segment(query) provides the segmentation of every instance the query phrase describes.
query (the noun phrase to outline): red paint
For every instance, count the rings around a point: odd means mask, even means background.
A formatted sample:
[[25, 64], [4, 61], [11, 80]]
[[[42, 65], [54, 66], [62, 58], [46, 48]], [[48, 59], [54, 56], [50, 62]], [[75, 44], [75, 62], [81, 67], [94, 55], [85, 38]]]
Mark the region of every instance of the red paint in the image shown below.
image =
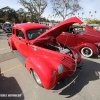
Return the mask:
[[90, 26], [86, 25], [85, 28], [85, 29], [82, 33], [80, 32], [77, 33], [74, 27], [74, 32], [73, 33], [67, 32], [62, 32], [62, 34], [60, 34], [57, 38], [58, 41], [67, 46], [69, 46], [73, 47], [78, 50], [80, 51], [83, 47], [88, 47], [92, 49], [93, 50], [93, 54], [96, 55], [98, 55], [100, 50], [100, 46], [97, 45], [100, 43], [100, 32], [95, 29], [94, 29]]
[[[78, 63], [79, 64], [81, 61], [81, 56], [79, 52], [73, 48], [67, 47], [66, 45], [66, 47], [62, 45], [56, 41], [56, 37], [68, 27], [72, 24], [76, 22], [82, 23], [81, 22], [78, 18], [74, 17], [72, 18], [71, 18], [62, 22], [49, 30], [48, 30], [44, 33], [36, 38], [31, 40], [28, 39], [27, 34], [28, 30], [30, 30], [35, 29], [33, 30], [40, 29], [44, 28], [42, 29], [49, 28], [43, 25], [33, 23], [35, 24], [26, 23], [28, 24], [18, 24], [14, 25], [13, 30], [12, 36], [9, 39], [8, 37], [8, 42], [13, 45], [9, 45], [11, 46], [14, 46], [26, 59], [25, 66], [26, 64], [26, 68], [30, 73], [30, 69], [33, 69], [38, 75], [41, 81], [44, 88], [48, 89], [52, 89], [57, 83], [61, 78], [71, 76], [73, 75], [76, 69]], [[58, 73], [58, 67], [61, 63], [64, 67], [64, 72], [61, 74]], [[24, 37], [23, 39], [16, 36], [17, 32], [17, 30], [21, 30], [24, 35]], [[60, 52], [63, 47], [66, 52], [68, 49], [68, 52], [64, 53]], [[78, 57], [76, 63], [75, 60], [76, 60], [75, 55], [78, 54]], [[60, 48], [59, 50], [57, 48]], [[11, 41], [13, 42], [10, 42]], [[72, 55], [69, 55], [70, 54]]]

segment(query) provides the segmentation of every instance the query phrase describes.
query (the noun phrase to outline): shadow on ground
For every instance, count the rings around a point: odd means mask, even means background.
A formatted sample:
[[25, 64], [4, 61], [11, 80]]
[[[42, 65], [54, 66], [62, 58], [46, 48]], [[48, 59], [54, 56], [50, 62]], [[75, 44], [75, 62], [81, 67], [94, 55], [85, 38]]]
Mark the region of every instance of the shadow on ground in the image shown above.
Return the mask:
[[[0, 100], [24, 100], [24, 96], [22, 91], [19, 85], [14, 77], [6, 77], [2, 74], [0, 74]], [[15, 96], [15, 97], [14, 98], [14, 96]]]
[[68, 98], [69, 98], [75, 95], [80, 92], [85, 85], [89, 84], [89, 81], [94, 81], [99, 79], [100, 77], [99, 73], [97, 72], [100, 72], [100, 63], [97, 63], [89, 60], [83, 59], [83, 64], [82, 71], [74, 83], [73, 83], [68, 87], [66, 89], [66, 85], [73, 79], [72, 77], [64, 79], [64, 80], [59, 82], [59, 84], [57, 84], [55, 88], [54, 87], [53, 92], [59, 93], [59, 95], [65, 95], [67, 99]]

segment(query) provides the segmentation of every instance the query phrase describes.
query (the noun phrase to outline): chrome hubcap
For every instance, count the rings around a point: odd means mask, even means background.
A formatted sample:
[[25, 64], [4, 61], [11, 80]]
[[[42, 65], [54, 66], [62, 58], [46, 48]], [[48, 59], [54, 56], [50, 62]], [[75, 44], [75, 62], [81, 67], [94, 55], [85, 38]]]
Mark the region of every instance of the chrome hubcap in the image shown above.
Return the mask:
[[88, 49], [84, 49], [84, 53], [87, 55], [91, 54], [91, 51]]
[[37, 72], [34, 72], [34, 76], [37, 82], [37, 83], [41, 84], [41, 80], [40, 79], [36, 73]]
[[81, 49], [81, 54], [86, 57], [90, 57], [94, 54], [93, 53], [92, 49], [88, 47], [85, 47]]

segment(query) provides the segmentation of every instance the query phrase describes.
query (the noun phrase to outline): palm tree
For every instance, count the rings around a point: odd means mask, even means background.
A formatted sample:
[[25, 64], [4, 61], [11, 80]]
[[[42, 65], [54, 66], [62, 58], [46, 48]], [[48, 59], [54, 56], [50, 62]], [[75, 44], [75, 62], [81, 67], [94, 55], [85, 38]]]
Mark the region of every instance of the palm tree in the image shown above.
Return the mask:
[[83, 18], [84, 12], [82, 12], [82, 20]]
[[89, 13], [89, 19], [91, 16], [91, 10]]
[[91, 15], [91, 19], [93, 16], [94, 15]]
[[[96, 16], [97, 11], [93, 12], [95, 13]], [[95, 17], [95, 16], [94, 15], [94, 17]]]
[[79, 14], [78, 12], [78, 16], [79, 18]]

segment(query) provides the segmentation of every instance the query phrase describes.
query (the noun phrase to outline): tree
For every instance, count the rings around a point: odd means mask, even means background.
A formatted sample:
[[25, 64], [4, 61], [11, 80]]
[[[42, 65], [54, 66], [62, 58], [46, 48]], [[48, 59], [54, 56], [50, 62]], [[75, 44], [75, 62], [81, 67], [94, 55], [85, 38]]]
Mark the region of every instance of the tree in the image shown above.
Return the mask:
[[23, 23], [23, 20], [26, 18], [24, 9], [23, 8], [19, 8], [16, 12], [17, 12], [18, 18], [21, 23]]
[[4, 18], [0, 18], [0, 23], [4, 23], [5, 21], [2, 19]]
[[3, 18], [5, 22], [6, 21], [11, 21], [15, 22], [15, 19], [17, 19], [16, 11], [13, 9], [7, 6], [8, 7], [4, 7], [0, 9], [0, 18]]
[[93, 12], [95, 13], [96, 16], [97, 11]]
[[9, 15], [8, 17], [9, 13], [8, 15], [10, 8], [8, 7], [8, 6], [1, 9], [2, 13], [2, 16], [5, 21], [8, 21], [9, 19]]
[[100, 24], [100, 20], [94, 19], [92, 20], [88, 19], [87, 22], [87, 24]]
[[67, 16], [72, 15], [74, 15], [78, 10], [82, 9], [80, 5], [79, 6], [79, 1], [81, 0], [50, 0], [51, 2], [51, 3], [53, 10], [54, 14], [57, 15], [61, 16], [63, 19], [64, 20]]
[[85, 12], [82, 12], [82, 17], [84, 13]]
[[25, 0], [19, 0], [19, 3], [26, 8], [31, 16], [31, 20], [33, 21], [33, 16], [35, 16], [39, 23], [42, 13], [43, 14], [44, 11], [47, 6], [47, 0], [27, 0], [29, 1]]
[[89, 19], [91, 16], [91, 11], [89, 11]]

